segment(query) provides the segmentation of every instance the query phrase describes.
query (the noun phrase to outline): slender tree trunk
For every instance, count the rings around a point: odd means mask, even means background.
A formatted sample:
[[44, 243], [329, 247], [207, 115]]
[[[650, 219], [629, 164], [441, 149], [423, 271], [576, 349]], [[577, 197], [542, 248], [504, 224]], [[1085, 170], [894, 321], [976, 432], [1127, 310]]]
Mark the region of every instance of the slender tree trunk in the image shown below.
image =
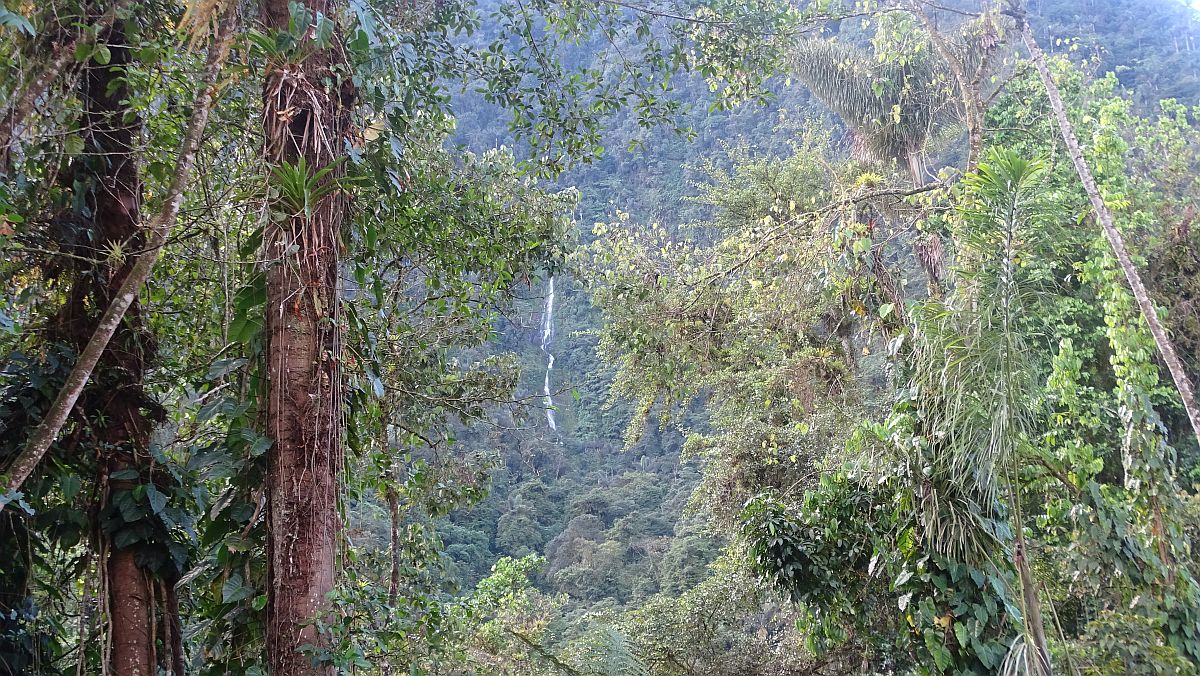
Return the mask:
[[1034, 644], [1027, 649], [1027, 666], [1031, 674], [1048, 676], [1051, 672], [1048, 644], [1045, 634], [1043, 618], [1041, 612], [1040, 600], [1037, 591], [1038, 587], [1028, 563], [1027, 543], [1023, 533], [1023, 523], [1015, 524], [1017, 549], [1014, 559], [1019, 575], [1021, 586], [1023, 611], [1026, 615], [1023, 622], [1029, 630]]
[[[340, 521], [337, 508], [342, 451], [341, 347], [338, 278], [340, 235], [346, 219], [347, 200], [338, 190], [305, 212], [293, 213], [284, 199], [271, 206], [277, 215], [264, 237], [265, 255], [274, 261], [267, 273], [267, 298], [265, 324], [268, 383], [267, 430], [274, 443], [268, 454], [268, 474], [270, 577], [267, 643], [271, 674], [299, 676], [333, 673], [329, 667], [315, 666], [311, 657], [299, 651], [305, 645], [321, 647], [324, 641], [311, 622], [323, 612], [326, 594], [332, 590]], [[263, 121], [268, 166], [296, 168], [302, 159], [310, 177], [323, 168], [336, 166], [323, 180], [335, 180], [343, 174], [337, 163], [342, 160], [354, 90], [335, 69], [342, 63], [339, 49], [327, 49], [307, 56], [300, 63], [269, 63], [265, 80]], [[288, 0], [261, 0], [262, 18], [269, 29], [287, 29], [289, 22]], [[327, 17], [338, 16], [331, 0], [306, 0], [306, 7]]]
[[1165, 588], [1170, 589], [1175, 586], [1176, 576], [1176, 568], [1170, 548], [1170, 541], [1167, 531], [1163, 505], [1158, 495], [1151, 495], [1149, 500], [1152, 518], [1152, 531], [1160, 559], [1166, 571], [1165, 580]]
[[22, 89], [14, 93], [13, 102], [0, 113], [0, 168], [7, 168], [11, 144], [17, 130], [32, 111], [38, 99], [50, 86], [68, 65], [74, 61], [74, 51], [79, 40], [70, 40], [53, 47], [49, 58], [33, 76], [31, 81]]
[[171, 676], [184, 676], [186, 668], [186, 661], [183, 643], [182, 625], [177, 593], [173, 584], [169, 584], [164, 581], [162, 585], [166, 611], [164, 618], [164, 635], [170, 638], [163, 641], [170, 649]]
[[193, 111], [163, 208], [146, 228], [149, 240], [143, 253], [136, 258], [88, 340], [44, 420], [32, 434], [26, 447], [14, 461], [1, 483], [9, 491], [17, 491], [32, 473], [60, 432], [126, 313], [135, 303], [140, 290], [148, 278], [176, 219], [184, 197], [183, 193], [216, 93], [216, 81], [227, 56], [233, 33], [235, 13], [227, 12], [221, 23], [216, 39], [209, 50], [200, 88], [193, 103]]
[[1024, 40], [1045, 87], [1067, 149], [1096, 215], [1110, 244], [1158, 348], [1159, 352], [1171, 375], [1198, 442], [1200, 442], [1200, 411], [1195, 400], [1192, 385], [1168, 335], [1157, 315], [1154, 305], [1126, 248], [1120, 231], [1115, 227], [1113, 218], [1099, 191], [1093, 176], [1084, 158], [1058, 89], [1049, 70], [1044, 57], [1023, 15], [1016, 14]]
[[[395, 609], [399, 593], [401, 572], [400, 568], [401, 562], [399, 519], [400, 521], [399, 498], [395, 485], [396, 478], [391, 476], [387, 478], [389, 484], [385, 495], [389, 510], [390, 530], [390, 552], [391, 566], [387, 606], [390, 611]], [[386, 661], [379, 665], [381, 676], [389, 676], [393, 673], [390, 661]]]
[[395, 488], [389, 486], [386, 493], [390, 520], [390, 533], [391, 567], [388, 596], [388, 608], [394, 608], [398, 599], [401, 573], [400, 568], [401, 561], [399, 520], [400, 516], [398, 494]]

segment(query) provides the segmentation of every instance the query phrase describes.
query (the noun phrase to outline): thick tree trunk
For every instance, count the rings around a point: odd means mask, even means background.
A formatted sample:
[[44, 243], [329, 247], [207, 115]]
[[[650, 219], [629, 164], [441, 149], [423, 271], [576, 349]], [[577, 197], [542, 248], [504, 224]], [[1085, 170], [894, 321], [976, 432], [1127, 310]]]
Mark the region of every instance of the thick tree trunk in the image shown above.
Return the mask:
[[[331, 668], [316, 665], [300, 648], [324, 644], [311, 622], [323, 612], [326, 594], [333, 589], [336, 546], [340, 525], [337, 504], [342, 453], [341, 353], [338, 281], [340, 237], [347, 209], [345, 196], [336, 190], [305, 213], [283, 198], [271, 206], [280, 217], [264, 236], [265, 255], [273, 262], [267, 274], [266, 329], [268, 386], [267, 430], [274, 443], [268, 454], [270, 581], [268, 615], [268, 657], [271, 673], [281, 676], [332, 674]], [[339, 51], [329, 49], [305, 57], [300, 63], [269, 63], [264, 86], [264, 128], [269, 166], [296, 168], [302, 159], [310, 176], [342, 159], [354, 89], [338, 83]], [[262, 0], [262, 15], [268, 28], [286, 30], [289, 20], [288, 0]], [[330, 2], [308, 0], [305, 5], [327, 17], [338, 16]], [[337, 168], [322, 180], [336, 180], [343, 172]]]
[[[124, 252], [144, 246], [140, 223], [141, 188], [135, 146], [140, 135], [141, 119], [131, 115], [125, 103], [132, 97], [123, 69], [130, 64], [130, 53], [124, 42], [123, 24], [116, 23], [107, 36], [112, 61], [106, 66], [91, 62], [84, 83], [85, 129], [91, 130], [85, 145], [87, 156], [81, 163], [75, 182], [91, 181], [89, 202], [94, 240], [100, 253], [118, 245]], [[138, 481], [106, 479], [115, 472], [132, 469], [143, 475], [147, 471], [149, 438], [153, 422], [146, 417], [147, 399], [142, 382], [154, 348], [143, 317], [135, 300], [99, 363], [100, 381], [90, 396], [89, 418], [100, 421], [94, 424], [99, 446], [101, 482], [108, 487], [108, 503], [121, 491], [133, 490]], [[135, 549], [108, 544], [106, 562], [112, 643], [111, 670], [115, 673], [143, 676], [157, 676], [158, 667], [152, 627], [163, 609], [157, 607], [151, 591], [153, 574], [137, 564]], [[74, 302], [65, 307], [63, 330], [81, 347], [93, 334], [99, 319], [78, 300], [89, 299], [108, 305], [132, 267], [126, 262], [108, 266], [98, 274], [85, 272], [75, 279]], [[111, 542], [114, 533], [102, 533], [102, 537]]]
[[0, 483], [0, 488], [16, 492], [38, 465], [66, 422], [106, 349], [149, 276], [176, 219], [184, 197], [183, 193], [216, 95], [216, 81], [227, 57], [235, 23], [235, 13], [228, 11], [221, 21], [217, 36], [209, 50], [200, 86], [194, 99], [192, 116], [176, 163], [175, 171], [161, 210], [145, 229], [149, 239], [144, 252], [133, 262], [116, 292], [108, 302], [107, 308], [83, 347], [76, 362], [46, 416], [33, 433], [26, 447], [10, 466], [7, 475]]
[[1048, 68], [1044, 56], [1023, 16], [1017, 15], [1026, 45], [1043, 82], [1069, 154], [1099, 221], [1158, 348], [1161, 357], [1171, 375], [1197, 440], [1200, 441], [1200, 409], [1197, 405], [1190, 380], [1157, 314], [1155, 307], [1125, 246], [1121, 233], [1115, 226], [1113, 218], [1101, 195], [1093, 176], [1084, 158], [1058, 89]]
[[135, 552], [131, 549], [112, 551], [107, 562], [108, 587], [111, 607], [112, 645], [110, 672], [116, 674], [129, 674], [133, 676], [154, 676], [158, 674], [156, 652], [152, 627], [155, 621], [154, 612], [154, 600], [151, 596], [148, 577], [135, 561]]

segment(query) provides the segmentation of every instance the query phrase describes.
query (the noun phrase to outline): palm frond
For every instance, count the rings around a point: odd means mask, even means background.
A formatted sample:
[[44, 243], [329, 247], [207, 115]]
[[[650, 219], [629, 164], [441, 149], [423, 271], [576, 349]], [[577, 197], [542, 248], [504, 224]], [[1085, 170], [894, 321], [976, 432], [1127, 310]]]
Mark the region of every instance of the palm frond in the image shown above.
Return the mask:
[[[901, 58], [882, 58], [868, 50], [849, 46], [834, 39], [804, 38], [796, 43], [790, 56], [791, 72], [850, 128], [854, 136], [856, 155], [864, 159], [893, 159], [907, 163], [915, 175], [929, 145], [954, 126], [960, 116], [960, 94], [948, 64], [940, 60], [926, 39]], [[987, 52], [995, 45], [997, 38], [989, 22], [980, 20], [962, 24], [950, 37], [952, 57], [969, 73], [979, 69]]]
[[944, 300], [931, 300], [913, 309], [911, 378], [928, 447], [914, 470], [924, 476], [923, 501], [919, 508], [927, 537], [936, 550], [949, 557], [972, 560], [996, 548], [996, 522], [1001, 518], [1007, 467], [1028, 445], [1037, 413], [1030, 395], [1038, 376], [1025, 318], [1038, 302], [1045, 281], [1020, 266], [1021, 256], [1038, 256], [1049, 244], [1052, 224], [1038, 194], [1043, 165], [1002, 151], [993, 151], [967, 183], [968, 203], [955, 233], [958, 253], [954, 291]]

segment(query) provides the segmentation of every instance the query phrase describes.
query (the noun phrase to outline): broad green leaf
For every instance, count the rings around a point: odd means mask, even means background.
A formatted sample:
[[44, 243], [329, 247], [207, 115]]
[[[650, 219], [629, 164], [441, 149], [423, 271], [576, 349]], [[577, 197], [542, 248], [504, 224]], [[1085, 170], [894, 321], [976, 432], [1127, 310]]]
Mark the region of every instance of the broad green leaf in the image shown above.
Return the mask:
[[161, 514], [168, 501], [167, 496], [159, 491], [153, 484], [146, 484], [146, 495], [154, 514]]

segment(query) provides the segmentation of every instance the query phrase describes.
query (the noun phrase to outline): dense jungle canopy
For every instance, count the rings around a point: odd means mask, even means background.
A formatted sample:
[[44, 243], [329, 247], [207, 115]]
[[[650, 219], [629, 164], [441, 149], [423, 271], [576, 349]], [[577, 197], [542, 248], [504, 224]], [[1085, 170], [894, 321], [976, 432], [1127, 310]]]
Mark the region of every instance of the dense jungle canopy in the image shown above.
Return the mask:
[[856, 674], [1196, 674], [1200, 668], [1200, 114], [1200, 8], [1179, 0], [51, 0], [4, 0], [0, 10], [0, 388], [0, 674], [206, 675], [457, 674], [638, 676]]

